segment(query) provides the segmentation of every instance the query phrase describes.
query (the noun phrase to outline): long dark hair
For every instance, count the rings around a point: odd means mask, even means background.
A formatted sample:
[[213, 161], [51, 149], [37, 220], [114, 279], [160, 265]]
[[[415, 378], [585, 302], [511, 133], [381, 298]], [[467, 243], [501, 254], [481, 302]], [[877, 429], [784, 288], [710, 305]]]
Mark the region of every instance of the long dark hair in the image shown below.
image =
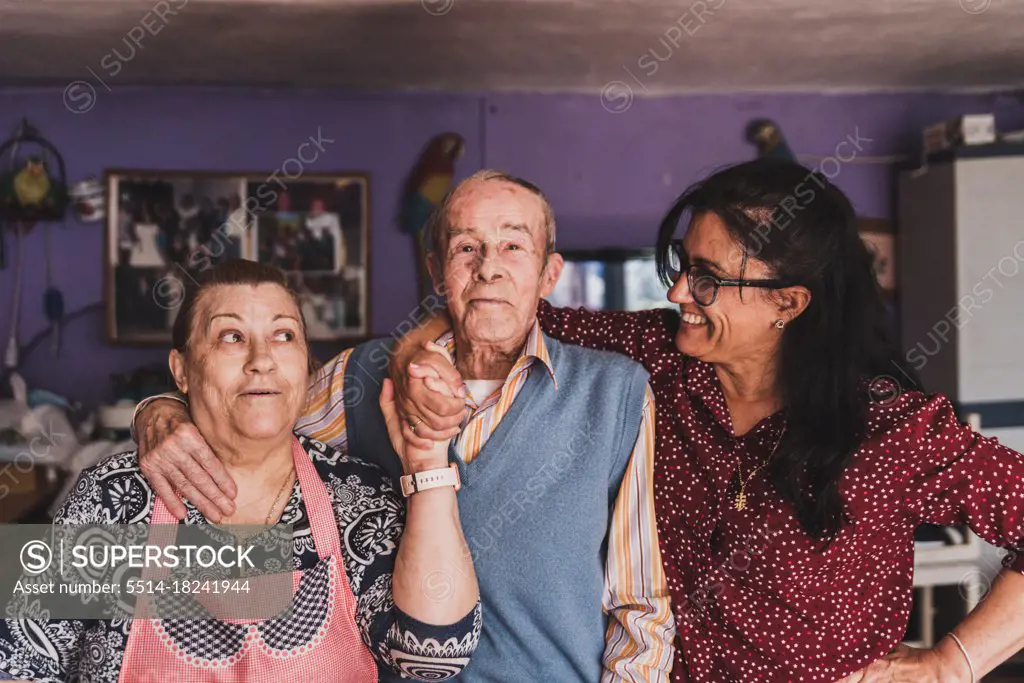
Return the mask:
[[741, 271], [751, 257], [766, 263], [774, 278], [806, 286], [813, 295], [807, 309], [787, 326], [782, 336], [778, 379], [788, 428], [767, 473], [778, 494], [793, 505], [804, 530], [817, 540], [832, 540], [846, 521], [838, 483], [865, 435], [873, 378], [898, 375], [905, 370], [896, 346], [882, 293], [876, 279], [872, 256], [858, 235], [855, 212], [848, 198], [822, 175], [793, 162], [761, 159], [724, 168], [687, 189], [674, 203], [660, 226], [657, 251], [659, 275], [670, 282], [670, 250], [680, 221], [711, 212], [720, 218], [743, 251]]

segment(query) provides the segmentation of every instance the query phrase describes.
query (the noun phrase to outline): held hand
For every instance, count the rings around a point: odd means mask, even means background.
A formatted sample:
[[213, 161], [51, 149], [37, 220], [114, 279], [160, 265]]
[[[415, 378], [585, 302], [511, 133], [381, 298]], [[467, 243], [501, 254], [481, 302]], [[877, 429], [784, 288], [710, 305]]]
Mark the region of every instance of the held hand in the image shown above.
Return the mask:
[[[969, 671], [958, 669], [957, 664], [948, 660], [936, 649], [922, 649], [912, 648], [901, 644], [890, 654], [858, 672], [842, 679], [836, 683], [952, 683], [969, 680]], [[967, 678], [963, 677], [966, 671]]]
[[407, 421], [401, 418], [395, 402], [393, 382], [389, 379], [384, 379], [380, 396], [380, 405], [385, 421], [389, 437], [402, 462], [404, 473], [410, 474], [431, 469], [442, 468], [448, 466], [448, 439], [437, 441], [425, 441], [426, 447], [421, 447], [417, 444], [425, 440], [416, 438], [411, 430]]
[[432, 342], [428, 342], [412, 356], [406, 370], [391, 373], [395, 386], [396, 403], [402, 416], [416, 423], [416, 432], [407, 431], [410, 441], [423, 450], [431, 448], [428, 441], [449, 440], [458, 435], [466, 410], [465, 400], [466, 392], [462, 379], [452, 363], [446, 350]]
[[141, 470], [169, 511], [179, 519], [185, 518], [186, 510], [179, 497], [183, 496], [192, 502], [207, 519], [215, 523], [234, 512], [233, 499], [237, 492], [234, 482], [192, 422], [185, 406], [175, 400], [163, 399], [146, 406], [137, 418], [136, 427], [139, 444], [139, 458]]

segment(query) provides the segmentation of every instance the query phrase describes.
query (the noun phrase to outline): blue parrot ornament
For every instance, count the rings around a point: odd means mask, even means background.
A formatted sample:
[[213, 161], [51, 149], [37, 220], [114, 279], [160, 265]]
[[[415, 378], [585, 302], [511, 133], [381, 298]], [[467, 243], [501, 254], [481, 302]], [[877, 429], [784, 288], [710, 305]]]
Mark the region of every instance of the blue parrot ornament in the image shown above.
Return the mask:
[[792, 161], [797, 161], [778, 125], [774, 121], [767, 119], [756, 119], [749, 122], [746, 128], [745, 135], [746, 141], [754, 144], [757, 149], [758, 158], [770, 157]]
[[432, 289], [429, 275], [422, 257], [424, 244], [424, 229], [430, 215], [452, 188], [455, 163], [464, 153], [464, 139], [457, 133], [448, 132], [436, 136], [427, 143], [406, 181], [400, 205], [398, 222], [401, 231], [415, 237], [421, 297], [426, 298]]

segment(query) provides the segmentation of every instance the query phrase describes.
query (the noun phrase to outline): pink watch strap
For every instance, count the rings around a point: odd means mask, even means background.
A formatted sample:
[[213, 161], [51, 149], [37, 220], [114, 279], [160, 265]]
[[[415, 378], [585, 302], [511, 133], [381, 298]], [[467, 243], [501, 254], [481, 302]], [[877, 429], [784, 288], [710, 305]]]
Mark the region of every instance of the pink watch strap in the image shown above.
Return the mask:
[[408, 497], [417, 492], [445, 486], [453, 486], [457, 492], [461, 487], [461, 481], [457, 467], [455, 463], [449, 463], [449, 467], [428, 470], [411, 475], [404, 475], [400, 479], [403, 496]]

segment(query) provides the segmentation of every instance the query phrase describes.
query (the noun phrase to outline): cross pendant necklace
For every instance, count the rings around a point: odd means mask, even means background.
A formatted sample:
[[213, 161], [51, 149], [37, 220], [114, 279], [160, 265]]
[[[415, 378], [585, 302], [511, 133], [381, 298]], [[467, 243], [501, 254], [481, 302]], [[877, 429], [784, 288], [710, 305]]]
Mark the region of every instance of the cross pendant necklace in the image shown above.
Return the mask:
[[780, 436], [770, 454], [763, 463], [754, 469], [744, 478], [742, 471], [742, 462], [739, 462], [737, 472], [740, 486], [734, 501], [734, 506], [735, 510], [740, 511], [747, 509], [747, 499], [746, 486], [755, 475], [766, 467], [770, 462], [778, 449], [785, 434], [786, 428], [786, 424], [784, 423]]

